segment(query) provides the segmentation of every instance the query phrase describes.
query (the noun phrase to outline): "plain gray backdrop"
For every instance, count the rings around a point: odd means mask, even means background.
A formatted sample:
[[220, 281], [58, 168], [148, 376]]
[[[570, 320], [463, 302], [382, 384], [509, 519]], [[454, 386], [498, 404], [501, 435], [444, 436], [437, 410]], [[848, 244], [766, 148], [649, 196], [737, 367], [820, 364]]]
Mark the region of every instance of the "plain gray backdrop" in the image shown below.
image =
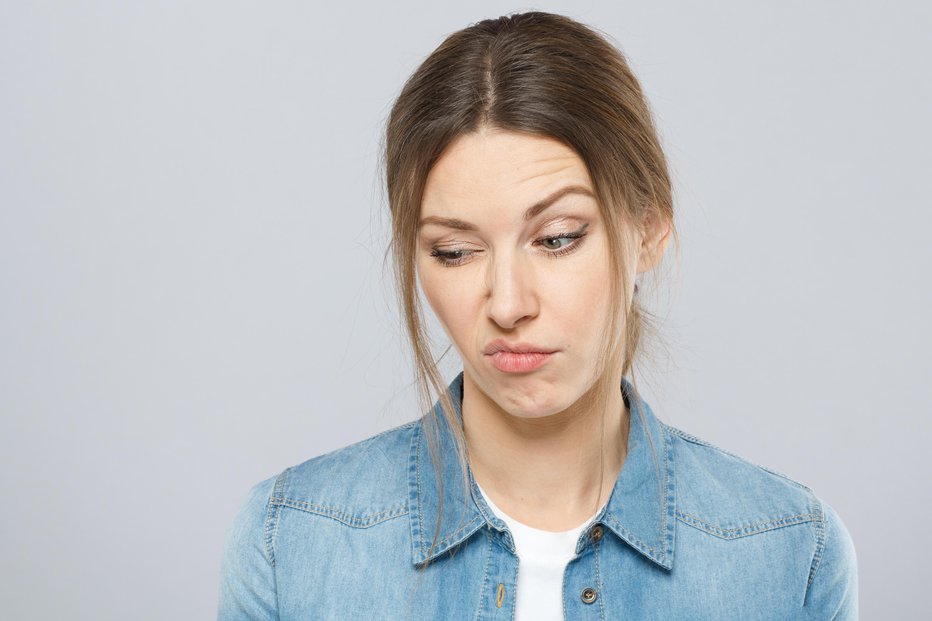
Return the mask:
[[0, 602], [6, 619], [214, 619], [222, 545], [233, 516], [253, 484], [299, 462], [419, 416], [384, 254], [388, 222], [377, 160], [385, 118], [405, 79], [447, 34], [481, 19], [533, 8], [563, 13], [606, 32], [627, 56], [651, 100], [675, 178], [677, 221], [683, 242], [679, 270], [670, 267], [658, 308], [667, 342], [639, 382], [660, 419], [809, 485], [843, 516], [858, 549], [863, 619], [917, 619], [927, 614], [930, 475], [930, 179], [932, 22], [929, 3], [816, 1], [471, 3], [109, 2], [1, 2], [0, 21], [0, 478], [2, 497]]

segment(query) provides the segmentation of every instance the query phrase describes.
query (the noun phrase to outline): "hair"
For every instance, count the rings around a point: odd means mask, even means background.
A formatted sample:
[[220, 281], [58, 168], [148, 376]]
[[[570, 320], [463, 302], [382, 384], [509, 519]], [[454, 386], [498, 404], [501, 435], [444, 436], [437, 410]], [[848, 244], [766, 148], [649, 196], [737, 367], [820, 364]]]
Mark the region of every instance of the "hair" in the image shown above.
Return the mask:
[[[442, 524], [443, 490], [436, 410], [430, 407], [436, 397], [454, 440], [468, 500], [467, 457], [463, 432], [450, 395], [433, 356], [417, 289], [415, 254], [423, 193], [430, 170], [449, 144], [461, 135], [492, 129], [550, 137], [572, 148], [588, 168], [608, 238], [612, 274], [610, 308], [594, 384], [584, 397], [603, 413], [612, 390], [618, 390], [620, 377], [631, 373], [645, 336], [657, 330], [640, 301], [636, 284], [632, 298], [625, 265], [626, 227], [642, 229], [651, 217], [666, 223], [678, 246], [678, 237], [673, 221], [672, 186], [668, 167], [645, 95], [622, 53], [599, 32], [565, 16], [535, 11], [480, 21], [448, 36], [418, 67], [404, 85], [388, 116], [382, 154], [391, 220], [391, 251], [397, 292], [415, 365], [415, 379], [424, 408], [428, 447], [436, 469], [440, 509], [428, 558], [436, 545]], [[634, 398], [640, 399], [633, 376]]]

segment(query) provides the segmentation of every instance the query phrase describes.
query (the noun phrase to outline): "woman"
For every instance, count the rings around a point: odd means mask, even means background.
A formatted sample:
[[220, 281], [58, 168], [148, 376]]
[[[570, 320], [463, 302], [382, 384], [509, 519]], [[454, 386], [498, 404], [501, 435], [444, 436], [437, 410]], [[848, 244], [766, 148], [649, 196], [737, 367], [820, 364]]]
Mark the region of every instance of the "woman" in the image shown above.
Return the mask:
[[[449, 36], [410, 77], [392, 109], [386, 132], [385, 169], [393, 226], [393, 260], [420, 384], [430, 409], [422, 418], [293, 467], [255, 486], [231, 531], [223, 563], [219, 619], [854, 619], [858, 615], [854, 545], [837, 514], [804, 486], [721, 450], [659, 421], [630, 380], [647, 326], [636, 281], [657, 266], [675, 232], [667, 165], [642, 90], [619, 51], [594, 31], [565, 17], [535, 11], [481, 22]], [[429, 350], [417, 285], [463, 360], [463, 371], [448, 385], [441, 379]]]

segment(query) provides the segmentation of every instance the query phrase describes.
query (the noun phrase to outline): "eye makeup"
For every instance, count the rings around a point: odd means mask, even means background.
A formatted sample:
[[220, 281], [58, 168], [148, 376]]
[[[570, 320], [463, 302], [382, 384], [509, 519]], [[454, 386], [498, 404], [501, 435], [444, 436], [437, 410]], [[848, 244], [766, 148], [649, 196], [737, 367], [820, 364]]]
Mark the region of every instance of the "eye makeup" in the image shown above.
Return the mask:
[[[534, 240], [532, 245], [545, 249], [541, 252], [552, 259], [569, 254], [579, 248], [583, 239], [587, 234], [589, 224], [585, 223], [578, 229], [574, 231], [544, 236]], [[483, 252], [481, 249], [453, 248], [448, 250], [435, 246], [430, 250], [430, 256], [436, 259], [442, 266], [451, 267], [465, 263], [472, 255]], [[557, 242], [562, 245], [554, 246]]]
[[[588, 222], [574, 232], [560, 234], [552, 236], [541, 237], [533, 243], [547, 249], [546, 254], [551, 257], [556, 257], [563, 256], [577, 250], [581, 243], [581, 239], [587, 234]], [[547, 245], [561, 240], [570, 240], [557, 248]]]

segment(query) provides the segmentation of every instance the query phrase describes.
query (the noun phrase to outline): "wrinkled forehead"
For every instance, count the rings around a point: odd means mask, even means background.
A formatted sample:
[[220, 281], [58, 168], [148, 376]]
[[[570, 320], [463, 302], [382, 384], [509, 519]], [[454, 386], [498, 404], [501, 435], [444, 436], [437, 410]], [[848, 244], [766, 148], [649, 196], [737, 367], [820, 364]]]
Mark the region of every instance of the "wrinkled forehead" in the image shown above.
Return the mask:
[[460, 135], [447, 147], [428, 175], [421, 207], [421, 216], [464, 216], [481, 209], [524, 211], [562, 186], [576, 186], [594, 192], [588, 169], [575, 151], [565, 144], [550, 137], [498, 130], [488, 130]]

